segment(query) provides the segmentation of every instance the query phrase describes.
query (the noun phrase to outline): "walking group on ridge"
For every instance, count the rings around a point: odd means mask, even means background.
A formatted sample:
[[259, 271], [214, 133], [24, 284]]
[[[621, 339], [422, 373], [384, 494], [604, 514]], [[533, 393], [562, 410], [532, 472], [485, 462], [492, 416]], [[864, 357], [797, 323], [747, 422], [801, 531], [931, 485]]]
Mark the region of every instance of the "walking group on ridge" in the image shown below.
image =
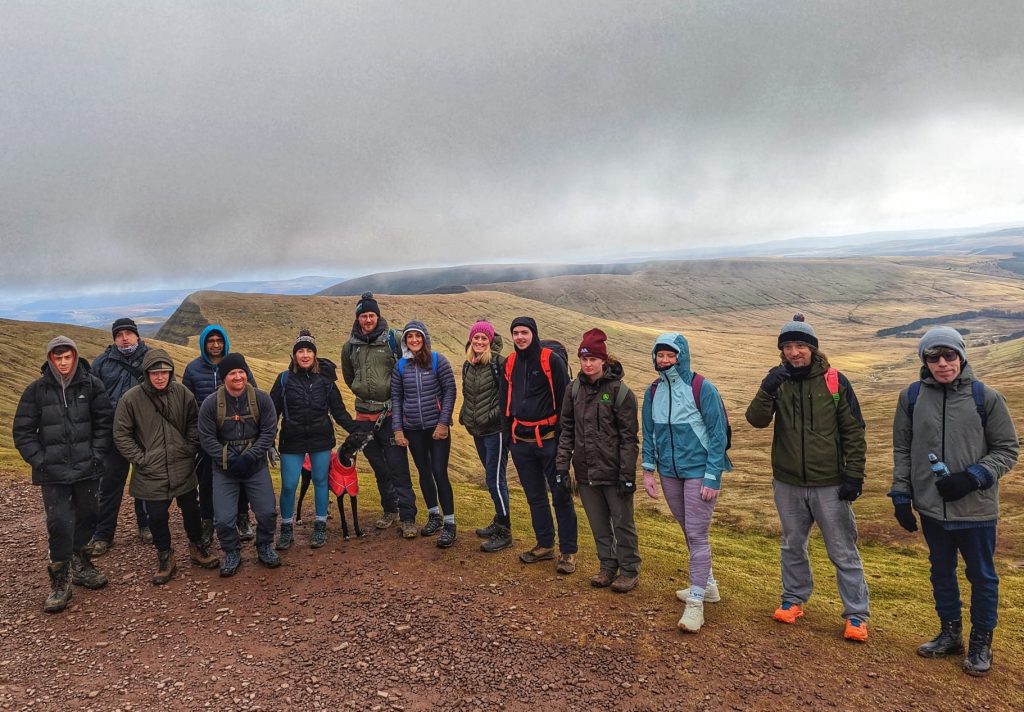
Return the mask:
[[[73, 341], [60, 335], [48, 342], [40, 377], [24, 390], [13, 421], [14, 442], [41, 490], [47, 525], [50, 590], [43, 609], [53, 614], [67, 607], [75, 585], [96, 589], [109, 583], [94, 561], [111, 550], [128, 471], [140, 538], [157, 549], [153, 584], [166, 585], [178, 571], [168, 520], [171, 504], [178, 503], [192, 565], [232, 577], [243, 564], [242, 541], [254, 537], [257, 561], [273, 569], [296, 542], [296, 491], [303, 476], [313, 489], [315, 517], [306, 544], [316, 550], [328, 541], [329, 494], [336, 493], [346, 539], [348, 532], [341, 496], [350, 494], [356, 535], [360, 535], [353, 480], [356, 452], [363, 451], [374, 473], [382, 510], [375, 529], [396, 526], [401, 538], [433, 537], [441, 549], [457, 543], [456, 504], [448, 468], [458, 387], [455, 367], [433, 348], [427, 324], [413, 319], [401, 331], [390, 327], [372, 293], [358, 299], [353, 326], [341, 350], [341, 376], [355, 397], [353, 418], [343, 402], [335, 363], [318, 355], [316, 337], [306, 328], [296, 335], [287, 368], [275, 378], [269, 393], [260, 390], [242, 353], [232, 352], [225, 327], [209, 325], [199, 335], [199, 356], [188, 365], [179, 384], [171, 355], [144, 343], [133, 320], [120, 318], [112, 326], [113, 343], [90, 366]], [[461, 372], [459, 423], [473, 438], [495, 513], [490, 523], [476, 530], [482, 552], [498, 552], [514, 545], [506, 467], [510, 455], [526, 497], [535, 544], [518, 555], [524, 565], [553, 560], [556, 573], [571, 576], [578, 566], [577, 493], [593, 534], [598, 559], [589, 585], [625, 594], [638, 586], [642, 561], [634, 508], [639, 461], [643, 491], [654, 500], [663, 495], [688, 549], [689, 585], [675, 592], [684, 606], [678, 627], [694, 634], [705, 624], [705, 606], [723, 599], [712, 561], [710, 526], [730, 462], [732, 434], [727, 409], [716, 385], [692, 368], [690, 346], [682, 333], [663, 333], [651, 344], [652, 381], [639, 399], [624, 382], [624, 369], [600, 328], [582, 334], [575, 379], [561, 343], [542, 339], [535, 319], [524, 315], [510, 322], [510, 353], [492, 323], [482, 319], [469, 326]], [[965, 672], [983, 676], [991, 668], [999, 582], [994, 563], [1000, 479], [1019, 458], [1018, 438], [1003, 397], [974, 376], [961, 334], [947, 326], [928, 330], [917, 345], [921, 372], [899, 396], [893, 424], [894, 465], [891, 492], [895, 518], [906, 531], [923, 529], [940, 632], [917, 649], [923, 657], [962, 655]], [[814, 586], [807, 550], [811, 527], [816, 523], [835, 571], [847, 640], [867, 642], [871, 603], [858, 547], [853, 504], [863, 491], [867, 445], [860, 403], [848, 378], [831, 366], [812, 327], [799, 313], [778, 332], [779, 362], [767, 371], [745, 413], [753, 428], [772, 428], [772, 493], [780, 524], [781, 595], [773, 619], [791, 625], [807, 614]], [[963, 558], [971, 588], [971, 627], [965, 654], [957, 558]], [[412, 455], [428, 516], [419, 528], [408, 454]], [[269, 471], [280, 460], [279, 498]], [[339, 448], [334, 425], [350, 434]]]

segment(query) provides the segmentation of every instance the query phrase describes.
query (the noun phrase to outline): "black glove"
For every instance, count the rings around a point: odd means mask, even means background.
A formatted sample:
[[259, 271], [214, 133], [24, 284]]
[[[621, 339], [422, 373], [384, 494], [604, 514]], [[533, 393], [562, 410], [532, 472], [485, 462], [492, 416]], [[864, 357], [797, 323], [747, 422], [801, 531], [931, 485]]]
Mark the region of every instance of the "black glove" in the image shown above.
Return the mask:
[[945, 502], [950, 502], [958, 500], [970, 493], [978, 489], [978, 482], [971, 474], [961, 471], [942, 478], [936, 478], [935, 485], [940, 495]]
[[571, 492], [571, 484], [570, 475], [568, 470], [556, 470], [555, 482], [556, 486], [562, 489], [566, 492]]
[[247, 450], [238, 456], [229, 460], [229, 465], [227, 473], [231, 476], [237, 478], [246, 477], [255, 471], [256, 461], [256, 457], [252, 454], [251, 450]]
[[902, 528], [909, 532], [913, 532], [917, 531], [918, 527], [917, 521], [910, 503], [903, 503], [901, 504], [894, 504], [894, 513], [897, 520]]
[[636, 485], [634, 481], [619, 480], [617, 483], [617, 492], [619, 496], [623, 498], [632, 497], [635, 493], [636, 489]]
[[784, 365], [779, 365], [770, 370], [761, 383], [760, 388], [771, 396], [775, 396], [781, 384], [790, 378], [789, 373]]
[[843, 501], [854, 502], [862, 493], [863, 483], [863, 479], [851, 477], [842, 476], [838, 491], [838, 498]]

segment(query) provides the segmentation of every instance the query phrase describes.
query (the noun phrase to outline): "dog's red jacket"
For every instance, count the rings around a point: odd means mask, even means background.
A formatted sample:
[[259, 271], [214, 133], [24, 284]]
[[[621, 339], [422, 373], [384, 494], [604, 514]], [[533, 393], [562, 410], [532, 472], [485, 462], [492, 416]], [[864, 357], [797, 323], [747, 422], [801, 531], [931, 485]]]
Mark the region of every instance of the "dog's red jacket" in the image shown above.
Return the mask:
[[[353, 497], [358, 496], [358, 481], [356, 467], [356, 458], [353, 457], [352, 466], [346, 467], [340, 463], [336, 449], [332, 449], [331, 454], [329, 473], [329, 488], [336, 497], [346, 492]], [[310, 458], [307, 453], [303, 466], [306, 470], [311, 470]]]

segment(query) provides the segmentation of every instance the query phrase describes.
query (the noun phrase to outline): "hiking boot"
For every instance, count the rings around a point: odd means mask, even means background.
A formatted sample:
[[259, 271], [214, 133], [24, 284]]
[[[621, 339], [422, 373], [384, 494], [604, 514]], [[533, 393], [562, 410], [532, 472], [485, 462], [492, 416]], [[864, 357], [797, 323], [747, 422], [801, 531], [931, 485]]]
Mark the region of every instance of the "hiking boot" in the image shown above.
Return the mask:
[[962, 664], [963, 669], [967, 674], [978, 677], [987, 675], [992, 665], [992, 643], [993, 631], [984, 631], [972, 628], [969, 638], [968, 653]]
[[163, 585], [169, 582], [176, 572], [176, 564], [173, 549], [158, 552], [158, 569], [152, 578], [153, 585]]
[[554, 559], [554, 551], [553, 547], [543, 547], [538, 545], [531, 549], [520, 554], [519, 558], [523, 563], [530, 564], [541, 561]]
[[795, 623], [798, 618], [803, 616], [804, 612], [801, 605], [788, 602], [784, 602], [776, 610], [773, 614], [773, 619], [779, 622], [790, 624]]
[[201, 524], [201, 543], [207, 547], [213, 546], [214, 524], [212, 519], [202, 519]]
[[397, 522], [399, 522], [399, 512], [384, 512], [380, 518], [375, 522], [375, 528], [380, 529], [388, 529]]
[[575, 553], [561, 553], [558, 558], [558, 562], [556, 566], [556, 571], [557, 573], [566, 575], [574, 573], [576, 569], [576, 557]]
[[490, 553], [502, 550], [512, 546], [513, 540], [510, 528], [502, 525], [496, 525], [495, 530], [491, 537], [482, 543], [480, 547], [481, 551]]
[[44, 613], [57, 613], [63, 611], [72, 597], [73, 593], [71, 586], [71, 565], [69, 561], [51, 562], [48, 567], [48, 574], [50, 579], [51, 591], [44, 604]]
[[83, 550], [74, 553], [71, 562], [71, 569], [72, 583], [90, 589], [98, 589], [104, 587], [108, 582], [107, 576], [97, 570], [90, 560], [89, 554]]
[[219, 558], [210, 552], [208, 545], [201, 541], [197, 543], [190, 543], [189, 548], [189, 554], [191, 563], [205, 569], [212, 569], [217, 567], [220, 563]]
[[610, 586], [616, 577], [616, 572], [602, 568], [598, 573], [590, 577], [589, 581], [591, 586], [597, 588], [604, 588]]
[[149, 526], [144, 527], [139, 527], [138, 534], [140, 542], [147, 545], [153, 545], [153, 536]]
[[275, 549], [283, 551], [289, 549], [293, 543], [294, 539], [294, 535], [293, 524], [289, 523], [282, 523], [280, 526], [280, 531], [278, 539], [275, 545]]
[[419, 534], [415, 521], [401, 521], [399, 527], [399, 533], [403, 538], [408, 539], [416, 538]]
[[436, 543], [438, 548], [450, 548], [456, 541], [457, 528], [455, 522], [447, 522], [443, 524], [442, 531]]
[[478, 528], [475, 531], [476, 536], [486, 539], [491, 538], [499, 525], [495, 517], [486, 527]]
[[[718, 583], [715, 581], [709, 581], [706, 588], [703, 601], [706, 603], [718, 603], [721, 599]], [[676, 597], [681, 601], [685, 603], [690, 596], [690, 587], [676, 591]]]
[[688, 598], [685, 603], [685, 607], [682, 616], [678, 622], [677, 627], [685, 632], [696, 633], [700, 630], [704, 622], [704, 602], [694, 598]]
[[620, 574], [612, 583], [610, 587], [613, 592], [620, 593], [626, 593], [634, 589], [638, 584], [639, 579], [638, 575], [634, 575]]
[[844, 631], [844, 638], [856, 642], [866, 642], [868, 638], [868, 630], [865, 622], [857, 618], [851, 618], [846, 620]]
[[248, 513], [244, 514], [238, 514], [236, 521], [236, 527], [238, 531], [238, 536], [241, 541], [249, 541], [255, 539], [255, 533], [250, 523]]
[[93, 558], [100, 557], [107, 553], [113, 546], [113, 542], [101, 539], [91, 539], [89, 543], [85, 547]]
[[310, 548], [319, 548], [325, 545], [327, 537], [327, 522], [323, 520], [315, 520], [312, 533], [310, 540]]
[[941, 628], [937, 636], [930, 641], [918, 647], [916, 652], [920, 656], [930, 658], [936, 658], [948, 655], [961, 655], [964, 651], [962, 632], [962, 619], [953, 621], [941, 621]]
[[281, 560], [274, 548], [270, 543], [263, 543], [256, 546], [259, 561], [265, 566], [269, 568], [275, 568], [281, 566]]
[[420, 536], [424, 536], [425, 537], [433, 535], [442, 529], [444, 523], [441, 514], [437, 513], [429, 513], [427, 522], [419, 531]]
[[224, 551], [224, 558], [219, 573], [221, 577], [232, 577], [237, 571], [241, 562], [240, 551], [236, 549]]

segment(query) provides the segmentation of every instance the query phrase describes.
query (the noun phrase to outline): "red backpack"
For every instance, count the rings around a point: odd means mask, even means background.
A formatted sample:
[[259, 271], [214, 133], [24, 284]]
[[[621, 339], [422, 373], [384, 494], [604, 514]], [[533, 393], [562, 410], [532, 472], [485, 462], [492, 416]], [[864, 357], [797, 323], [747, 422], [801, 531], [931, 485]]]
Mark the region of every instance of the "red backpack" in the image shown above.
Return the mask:
[[[535, 436], [538, 447], [542, 447], [542, 441], [539, 430], [541, 426], [551, 426], [556, 424], [558, 420], [558, 404], [554, 386], [551, 365], [551, 358], [554, 351], [546, 346], [542, 346], [540, 350], [540, 361], [541, 369], [548, 381], [552, 399], [552, 406], [554, 414], [545, 419], [538, 421], [524, 421], [514, 418], [512, 424], [512, 443], [518, 442], [516, 435], [516, 426], [521, 425], [534, 428]], [[514, 349], [505, 362], [505, 374], [508, 387], [506, 402], [506, 417], [510, 417], [510, 411], [512, 395], [512, 374], [517, 354]]]

